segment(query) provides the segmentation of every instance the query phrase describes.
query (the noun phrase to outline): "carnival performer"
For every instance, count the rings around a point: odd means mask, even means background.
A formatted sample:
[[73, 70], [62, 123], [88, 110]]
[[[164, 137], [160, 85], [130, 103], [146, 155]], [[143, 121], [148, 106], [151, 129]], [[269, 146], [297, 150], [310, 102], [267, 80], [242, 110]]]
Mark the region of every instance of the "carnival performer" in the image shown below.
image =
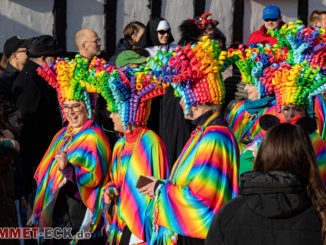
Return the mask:
[[181, 105], [184, 111], [185, 117], [189, 118], [197, 127], [183, 149], [173, 168], [168, 180], [158, 180], [154, 177], [149, 177], [153, 182], [140, 189], [143, 194], [151, 197], [155, 196], [155, 203], [154, 224], [156, 228], [151, 241], [152, 244], [171, 244], [175, 243], [180, 244], [204, 244], [208, 229], [216, 212], [227, 202], [238, 194], [238, 182], [237, 173], [239, 152], [236, 141], [224, 118], [220, 113], [221, 106], [225, 95], [225, 91], [221, 74], [222, 66], [226, 57], [226, 52], [220, 52], [217, 41], [210, 41], [206, 36], [198, 44], [191, 48], [190, 44], [183, 48], [177, 47], [175, 55], [169, 59], [169, 66], [162, 67], [172, 75], [171, 85], [181, 98]]
[[[61, 106], [64, 118], [68, 120], [68, 125], [62, 129], [56, 134], [38, 167], [34, 176], [37, 183], [37, 187], [32, 218], [32, 223], [40, 228], [49, 227], [72, 227], [72, 235], [80, 231], [94, 231], [99, 223], [101, 216], [101, 189], [108, 180], [108, 168], [111, 157], [110, 145], [102, 129], [93, 122], [92, 110], [94, 100], [81, 83], [86, 77], [88, 66], [88, 61], [77, 54], [74, 60], [58, 58], [55, 66], [44, 66], [38, 68], [38, 74], [57, 90], [59, 102]], [[65, 241], [55, 240], [51, 243], [69, 244], [70, 240]], [[79, 242], [81, 243], [88, 242], [93, 245], [93, 240]]]
[[[297, 20], [295, 24], [290, 21], [287, 25], [283, 25], [281, 29], [269, 30], [272, 36], [277, 38], [278, 42], [277, 44], [284, 50], [286, 55], [285, 58], [286, 62], [291, 65], [304, 63], [309, 65], [315, 67], [314, 72], [320, 72], [325, 75], [326, 73], [326, 43], [325, 30], [317, 27], [313, 29], [304, 26], [301, 20]], [[324, 140], [326, 140], [326, 129], [325, 125], [326, 106], [322, 96], [317, 93], [314, 97], [315, 101], [310, 103], [316, 104], [311, 108], [314, 108], [314, 117], [316, 118], [317, 126], [317, 132], [321, 135]], [[307, 113], [311, 115], [311, 112]]]
[[[305, 35], [307, 36], [314, 32], [318, 36], [319, 32], [314, 31], [309, 28], [305, 28], [300, 21], [294, 25], [290, 23], [282, 28], [281, 32], [288, 29], [286, 38], [283, 38], [280, 32], [278, 38], [278, 44], [289, 42], [288, 51], [293, 44], [292, 52], [288, 52], [285, 60], [275, 63], [263, 70], [263, 74], [260, 78], [262, 85], [269, 94], [274, 94], [276, 99], [276, 115], [278, 119], [268, 117], [275, 122], [287, 122], [296, 124], [300, 118], [308, 117], [312, 120], [306, 120], [305, 125], [311, 127], [310, 136], [312, 141], [320, 171], [323, 180], [326, 184], [326, 144], [320, 135], [316, 132], [318, 121], [320, 125], [320, 118], [326, 116], [322, 113], [316, 114], [315, 106], [319, 100], [315, 98], [326, 89], [326, 70], [318, 60], [318, 56], [310, 61], [306, 53], [299, 56], [303, 58], [298, 59], [298, 51], [292, 42], [295, 38], [297, 43], [308, 44], [305, 40]], [[246, 171], [250, 171], [263, 135], [265, 132], [261, 131], [244, 149], [240, 157], [240, 174]], [[315, 49], [319, 46], [324, 46], [322, 41], [319, 43], [311, 43], [312, 48]], [[271, 125], [274, 124], [266, 119], [263, 123]], [[315, 41], [322, 40], [319, 38]], [[317, 114], [317, 118], [313, 116]]]
[[240, 45], [238, 50], [228, 49], [229, 56], [234, 56], [239, 58], [235, 63], [241, 72], [242, 82], [246, 83], [245, 90], [248, 94], [248, 99], [240, 102], [234, 106], [230, 113], [226, 115], [226, 119], [237, 140], [239, 147], [241, 153], [245, 146], [252, 141], [255, 136], [258, 135], [261, 129], [259, 125], [259, 118], [266, 114], [275, 114], [275, 98], [267, 94], [259, 79], [262, 75], [263, 69], [269, 65], [275, 60], [282, 59], [282, 54], [279, 49], [275, 50], [270, 47], [270, 45], [263, 46], [262, 44], [252, 44], [251, 47], [244, 49], [243, 45]]
[[[310, 135], [322, 179], [326, 185], [326, 143], [316, 131], [317, 127], [316, 122], [313, 116], [315, 110], [314, 108], [315, 96], [325, 90], [326, 90], [326, 77], [317, 66], [311, 66], [306, 63], [296, 64], [291, 66], [286, 61], [277, 66], [269, 67], [264, 70], [264, 75], [261, 79], [264, 86], [268, 88], [270, 92], [275, 93], [277, 109], [277, 119], [269, 118], [271, 119], [265, 118], [263, 122], [268, 125], [273, 125], [273, 122], [286, 122], [294, 124], [299, 123], [300, 118], [310, 117], [310, 121], [306, 120], [304, 124], [312, 130], [309, 133]], [[265, 131], [261, 131], [252, 142], [245, 147], [244, 153], [240, 158], [240, 173], [251, 170], [253, 165], [253, 161], [242, 161], [242, 156], [249, 155], [254, 159], [257, 153], [260, 142]]]
[[164, 89], [167, 85], [160, 82], [150, 73], [144, 72], [143, 68], [137, 68], [133, 70], [129, 67], [123, 68], [109, 68], [105, 70], [99, 71], [94, 74], [97, 80], [97, 85], [98, 91], [104, 98], [107, 102], [107, 107], [114, 124], [114, 130], [123, 135], [114, 146], [110, 168], [110, 174], [111, 180], [105, 187], [103, 199], [105, 203], [105, 219], [107, 227], [108, 240], [109, 244], [148, 244], [152, 233], [152, 221], [153, 203], [150, 198], [139, 193], [136, 184], [140, 176], [152, 175], [158, 178], [166, 178], [169, 173], [169, 166], [166, 148], [162, 140], [151, 130], [146, 127], [147, 120], [150, 113], [151, 103], [151, 99], [164, 93]]

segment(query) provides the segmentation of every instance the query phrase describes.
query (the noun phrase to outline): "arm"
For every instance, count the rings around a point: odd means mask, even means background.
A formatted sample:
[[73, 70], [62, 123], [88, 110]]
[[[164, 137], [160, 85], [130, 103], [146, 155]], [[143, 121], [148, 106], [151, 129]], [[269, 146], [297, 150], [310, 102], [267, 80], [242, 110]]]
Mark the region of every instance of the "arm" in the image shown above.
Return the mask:
[[161, 187], [157, 203], [159, 209], [158, 211], [157, 224], [166, 227], [175, 232], [183, 235], [205, 239], [210, 225], [216, 212], [228, 201], [238, 194], [238, 179], [237, 174], [238, 152], [236, 143], [231, 135], [216, 134], [212, 132], [213, 135], [206, 135], [201, 141], [197, 150], [192, 168], [189, 173], [187, 179], [192, 179], [185, 186], [168, 182]]

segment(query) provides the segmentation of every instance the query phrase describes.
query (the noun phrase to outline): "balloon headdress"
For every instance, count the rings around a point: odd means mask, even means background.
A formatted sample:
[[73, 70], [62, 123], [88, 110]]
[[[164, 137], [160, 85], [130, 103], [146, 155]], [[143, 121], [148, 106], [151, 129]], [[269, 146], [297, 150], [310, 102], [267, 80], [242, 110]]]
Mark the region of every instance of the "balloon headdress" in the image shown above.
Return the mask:
[[280, 111], [282, 105], [296, 105], [304, 107], [311, 118], [314, 112], [314, 97], [322, 92], [326, 89], [326, 78], [319, 67], [309, 65], [307, 61], [299, 64], [291, 65], [285, 62], [278, 66], [267, 67], [264, 71], [264, 76], [260, 79], [262, 83], [270, 92], [275, 94], [277, 107], [277, 110]]
[[[55, 65], [49, 65], [45, 64], [37, 69], [38, 74], [46, 80], [51, 86], [57, 90], [58, 98], [60, 106], [63, 107], [63, 102], [66, 100], [72, 100], [81, 101], [85, 102], [88, 112], [88, 117], [91, 118], [92, 116], [92, 109], [95, 105], [95, 97], [88, 92], [96, 92], [90, 88], [90, 83], [86, 82], [88, 77], [88, 60], [77, 53], [74, 59], [69, 60], [68, 58], [57, 58]], [[63, 113], [64, 119], [66, 119], [66, 117]]]
[[108, 69], [97, 72], [94, 75], [97, 81], [97, 92], [102, 95], [107, 102], [107, 107], [108, 111], [119, 114], [125, 129], [128, 129], [128, 126], [145, 126], [150, 113], [151, 99], [164, 94], [166, 85], [168, 87], [168, 83], [157, 79], [155, 75], [151, 73], [148, 68], [144, 67], [133, 69], [128, 67], [124, 68], [115, 67], [108, 72]]
[[[163, 65], [161, 70], [163, 71], [160, 78], [169, 80], [177, 96], [181, 96], [181, 99], [185, 102], [186, 115], [189, 115], [189, 110], [193, 105], [210, 103], [215, 104], [222, 104], [225, 96], [225, 89], [221, 72], [230, 64], [233, 57], [227, 60], [227, 53], [219, 49], [218, 41], [210, 41], [209, 37], [204, 37], [202, 41], [199, 41], [196, 45], [192, 46], [189, 44], [182, 48], [179, 45], [175, 50], [172, 55], [168, 54], [161, 55], [163, 58], [162, 62], [156, 62]], [[149, 64], [150, 68], [156, 70], [150, 63]]]
[[295, 25], [291, 22], [287, 25], [283, 25], [280, 30], [269, 31], [271, 35], [277, 38], [278, 42], [273, 48], [283, 50], [286, 56], [283, 55], [284, 61], [281, 60], [264, 69], [263, 75], [260, 79], [263, 85], [269, 93], [274, 93], [276, 97], [277, 108], [279, 112], [282, 105], [297, 105], [305, 108], [309, 116], [313, 117], [314, 109], [314, 97], [322, 92], [326, 89], [326, 63], [326, 39], [325, 30], [317, 28], [313, 29], [305, 27], [301, 21], [297, 21]]

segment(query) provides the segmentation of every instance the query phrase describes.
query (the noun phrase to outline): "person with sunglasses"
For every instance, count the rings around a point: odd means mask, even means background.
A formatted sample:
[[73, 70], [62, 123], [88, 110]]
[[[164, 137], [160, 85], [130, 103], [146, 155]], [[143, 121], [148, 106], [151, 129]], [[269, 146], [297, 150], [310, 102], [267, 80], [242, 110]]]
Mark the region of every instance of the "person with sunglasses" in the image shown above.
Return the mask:
[[250, 36], [248, 40], [247, 45], [251, 43], [257, 44], [258, 43], [265, 44], [269, 43], [271, 46], [277, 42], [277, 39], [266, 32], [269, 30], [279, 29], [281, 26], [285, 24], [282, 20], [281, 12], [279, 8], [280, 7], [278, 7], [274, 5], [270, 5], [266, 7], [265, 7], [263, 11], [263, 15], [262, 18], [264, 21], [264, 25], [262, 25], [259, 29], [259, 30], [253, 32]]
[[1, 68], [3, 65], [3, 71], [0, 75], [0, 94], [5, 95], [10, 101], [12, 97], [11, 91], [12, 85], [15, 79], [23, 68], [28, 58], [26, 53], [29, 40], [24, 39], [18, 36], [13, 36], [6, 41], [3, 47], [4, 54], [2, 56], [0, 64]]
[[158, 51], [159, 50], [161, 50], [167, 52], [173, 52], [177, 45], [171, 43], [175, 40], [174, 39], [172, 35], [170, 26], [168, 22], [164, 19], [160, 17], [156, 17], [156, 18], [151, 19], [148, 23], [144, 32], [138, 43], [138, 47], [144, 48], [150, 53], [150, 57], [153, 58]]

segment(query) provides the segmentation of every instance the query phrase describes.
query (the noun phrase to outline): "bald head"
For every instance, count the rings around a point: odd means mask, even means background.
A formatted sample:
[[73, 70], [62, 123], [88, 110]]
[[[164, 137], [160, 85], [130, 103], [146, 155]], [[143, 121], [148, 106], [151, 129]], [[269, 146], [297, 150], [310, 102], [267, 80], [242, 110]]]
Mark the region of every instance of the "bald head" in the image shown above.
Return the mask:
[[101, 51], [101, 41], [98, 36], [96, 32], [91, 29], [86, 28], [81, 30], [77, 32], [75, 38], [75, 42], [80, 54], [89, 59], [91, 59], [95, 56], [99, 55]]

